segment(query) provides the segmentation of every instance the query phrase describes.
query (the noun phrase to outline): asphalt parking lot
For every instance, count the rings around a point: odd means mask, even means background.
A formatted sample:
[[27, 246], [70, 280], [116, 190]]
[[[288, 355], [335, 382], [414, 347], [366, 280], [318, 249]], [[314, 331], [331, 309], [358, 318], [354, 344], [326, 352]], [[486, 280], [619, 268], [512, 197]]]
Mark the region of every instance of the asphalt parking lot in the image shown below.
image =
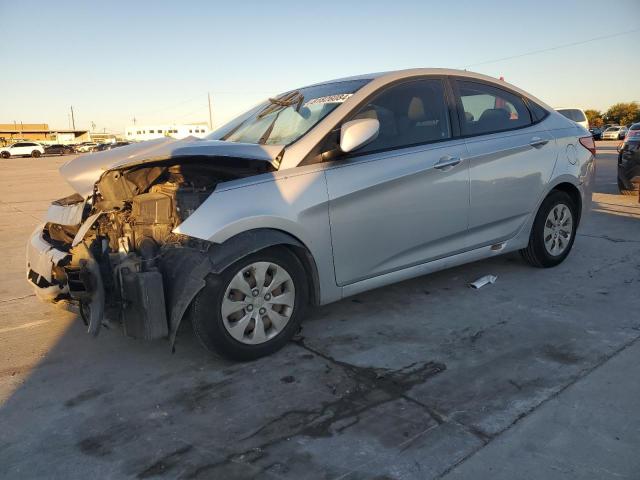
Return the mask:
[[[199, 347], [185, 324], [173, 355], [166, 342], [142, 343], [108, 330], [91, 339], [75, 314], [38, 302], [24, 279], [24, 243], [52, 200], [71, 193], [56, 170], [69, 157], [19, 158], [0, 161], [0, 236], [4, 267], [0, 291], [0, 478], [61, 478], [360, 479], [587, 479], [602, 478], [637, 479], [640, 472], [640, 228], [640, 203], [616, 193], [616, 142], [598, 142], [597, 179], [594, 212], [581, 226], [572, 253], [562, 265], [550, 270], [532, 269], [514, 254], [471, 264], [362, 294], [310, 312], [299, 338], [277, 354], [251, 363], [233, 363], [213, 358]], [[466, 284], [487, 273], [499, 276], [497, 282], [476, 291]]]

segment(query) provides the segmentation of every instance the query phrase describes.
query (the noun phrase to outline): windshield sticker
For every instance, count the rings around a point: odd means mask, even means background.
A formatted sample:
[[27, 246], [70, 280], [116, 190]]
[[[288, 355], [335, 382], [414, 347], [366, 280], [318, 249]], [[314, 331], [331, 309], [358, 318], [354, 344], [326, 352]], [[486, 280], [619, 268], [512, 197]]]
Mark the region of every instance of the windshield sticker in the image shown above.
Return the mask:
[[342, 103], [354, 94], [348, 93], [345, 94], [338, 94], [315, 98], [310, 100], [303, 105], [306, 107], [312, 105], [318, 104], [337, 103]]

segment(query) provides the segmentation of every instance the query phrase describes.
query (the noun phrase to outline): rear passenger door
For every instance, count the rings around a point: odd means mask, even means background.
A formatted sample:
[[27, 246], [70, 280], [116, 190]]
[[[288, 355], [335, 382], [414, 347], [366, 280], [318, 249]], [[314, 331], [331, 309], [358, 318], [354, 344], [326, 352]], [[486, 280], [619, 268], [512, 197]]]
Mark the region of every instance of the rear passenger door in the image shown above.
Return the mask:
[[497, 243], [512, 237], [517, 233], [536, 206], [539, 198], [551, 176], [555, 164], [557, 153], [554, 140], [540, 122], [536, 123], [523, 98], [515, 93], [486, 83], [459, 79], [454, 81], [461, 128], [469, 153], [470, 197], [469, 226], [469, 240], [471, 248]]
[[455, 115], [452, 96], [446, 95], [446, 83], [440, 79], [427, 78], [408, 81], [386, 87], [344, 121], [356, 118], [376, 118], [380, 123], [380, 131], [376, 140], [353, 153], [337, 160], [327, 166], [326, 175], [329, 198], [329, 208], [336, 279], [339, 285], [344, 285], [422, 263], [464, 249], [468, 217], [469, 181], [464, 140], [453, 138], [450, 112]]

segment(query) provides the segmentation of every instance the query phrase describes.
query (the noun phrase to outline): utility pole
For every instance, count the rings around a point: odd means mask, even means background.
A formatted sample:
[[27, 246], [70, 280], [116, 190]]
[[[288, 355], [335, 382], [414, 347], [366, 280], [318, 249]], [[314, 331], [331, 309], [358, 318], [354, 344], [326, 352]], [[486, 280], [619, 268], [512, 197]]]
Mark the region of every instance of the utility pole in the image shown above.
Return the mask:
[[73, 106], [70, 107], [71, 115], [72, 124], [72, 128], [75, 132], [75, 124], [74, 113]]
[[209, 129], [212, 130], [212, 116], [211, 97], [209, 91], [208, 93], [208, 99], [209, 117]]

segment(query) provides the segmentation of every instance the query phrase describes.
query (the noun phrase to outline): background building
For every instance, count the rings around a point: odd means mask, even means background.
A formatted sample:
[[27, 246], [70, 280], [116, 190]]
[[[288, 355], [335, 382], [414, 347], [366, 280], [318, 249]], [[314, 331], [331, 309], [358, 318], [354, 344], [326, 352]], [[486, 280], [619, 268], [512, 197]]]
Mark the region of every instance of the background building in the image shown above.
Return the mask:
[[125, 133], [125, 138], [130, 141], [142, 141], [160, 138], [168, 136], [175, 138], [184, 138], [189, 136], [193, 136], [201, 138], [210, 133], [207, 123], [202, 123], [188, 124], [142, 125], [133, 125], [126, 128]]
[[65, 144], [70, 144], [79, 143], [92, 140], [88, 131], [89, 130], [50, 129], [48, 124], [44, 123], [40, 124], [32, 124], [13, 123], [9, 124], [0, 124], [0, 145], [5, 145], [14, 143], [21, 140], [29, 140], [39, 142], [45, 144], [54, 144], [58, 143]]

